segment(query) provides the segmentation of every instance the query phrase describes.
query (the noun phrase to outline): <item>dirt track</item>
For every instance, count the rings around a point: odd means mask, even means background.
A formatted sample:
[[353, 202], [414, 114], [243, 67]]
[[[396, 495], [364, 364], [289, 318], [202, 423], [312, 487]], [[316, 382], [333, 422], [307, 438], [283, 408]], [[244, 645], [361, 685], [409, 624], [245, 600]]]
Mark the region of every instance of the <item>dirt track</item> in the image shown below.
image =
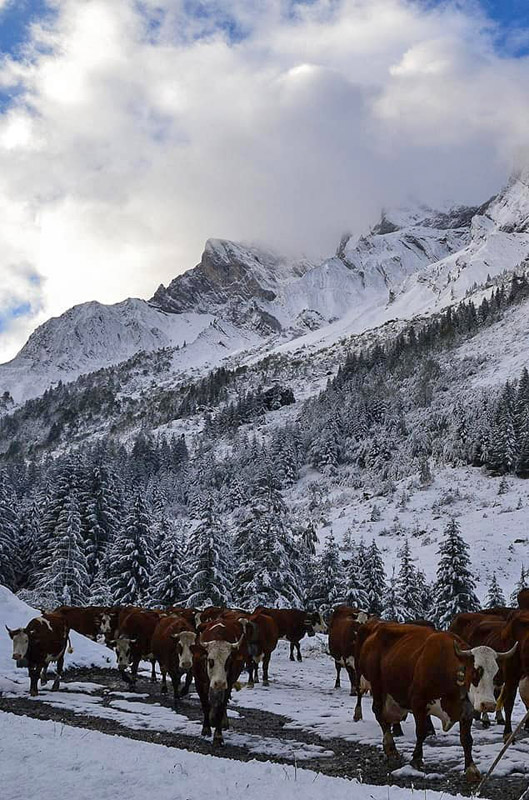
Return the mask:
[[[398, 763], [388, 764], [380, 749], [340, 739], [325, 739], [306, 731], [283, 728], [290, 720], [277, 714], [238, 706], [239, 718], [231, 721], [231, 727], [235, 732], [291, 742], [295, 740], [310, 745], [316, 745], [334, 752], [334, 757], [314, 757], [298, 762], [298, 766], [329, 775], [359, 779], [368, 784], [409, 786], [470, 795], [472, 788], [464, 780], [461, 773], [446, 772], [446, 763], [437, 767], [432, 758], [432, 751], [425, 750], [429, 772], [439, 772], [446, 776], [437, 780], [394, 776], [389, 771], [399, 767]], [[0, 697], [0, 710], [41, 719], [48, 719], [74, 726], [192, 751], [245, 761], [253, 759], [289, 764], [294, 764], [294, 758], [249, 752], [245, 747], [229, 744], [229, 732], [226, 736], [226, 743], [221, 749], [213, 749], [211, 740], [164, 731], [133, 729], [120, 722], [52, 706], [44, 701], [36, 702], [28, 697], [12, 698]], [[91, 695], [101, 697], [103, 706], [110, 703], [109, 689], [115, 694], [125, 690], [115, 671], [86, 669], [68, 671], [66, 681], [89, 681], [105, 687]], [[515, 776], [491, 779], [482, 794], [494, 800], [517, 800], [528, 786], [529, 778]], [[157, 704], [171, 708], [170, 696], [160, 696], [159, 686], [143, 680], [138, 683], [138, 693], [149, 697], [126, 698], [136, 704]], [[195, 694], [180, 703], [179, 713], [194, 721], [202, 721], [201, 709]]]

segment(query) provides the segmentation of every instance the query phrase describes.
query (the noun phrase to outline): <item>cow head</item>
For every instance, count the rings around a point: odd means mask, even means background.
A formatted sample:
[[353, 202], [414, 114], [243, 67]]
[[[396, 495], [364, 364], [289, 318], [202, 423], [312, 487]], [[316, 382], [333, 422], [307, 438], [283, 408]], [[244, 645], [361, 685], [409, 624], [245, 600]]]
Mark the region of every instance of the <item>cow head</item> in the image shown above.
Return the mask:
[[186, 671], [191, 670], [193, 658], [191, 648], [196, 642], [197, 634], [190, 631], [184, 631], [178, 633], [172, 634], [172, 638], [175, 640], [179, 662], [179, 666], [181, 670]]
[[132, 665], [132, 645], [137, 641], [136, 638], [132, 638], [124, 636], [120, 636], [112, 642], [116, 652], [118, 667], [119, 672], [125, 671], [125, 670]]
[[494, 711], [496, 707], [496, 700], [494, 694], [495, 685], [494, 680], [503, 662], [512, 657], [517, 649], [517, 643], [507, 652], [499, 653], [487, 646], [480, 646], [467, 650], [462, 650], [455, 641], [455, 651], [457, 656], [471, 668], [470, 685], [468, 691], [469, 699], [477, 713]]
[[29, 646], [29, 635], [24, 628], [15, 629], [11, 629], [6, 625], [6, 629], [13, 643], [13, 652], [12, 657], [14, 660], [21, 661], [26, 657]]
[[310, 638], [317, 633], [323, 633], [327, 632], [327, 626], [321, 612], [311, 612], [306, 615], [304, 622], [305, 631]]
[[239, 650], [242, 644], [245, 635], [244, 631], [239, 640], [235, 643], [219, 640], [201, 643], [206, 652], [206, 660], [207, 672], [210, 684], [210, 688], [214, 691], [225, 690], [228, 688], [228, 682], [229, 662], [233, 654]]

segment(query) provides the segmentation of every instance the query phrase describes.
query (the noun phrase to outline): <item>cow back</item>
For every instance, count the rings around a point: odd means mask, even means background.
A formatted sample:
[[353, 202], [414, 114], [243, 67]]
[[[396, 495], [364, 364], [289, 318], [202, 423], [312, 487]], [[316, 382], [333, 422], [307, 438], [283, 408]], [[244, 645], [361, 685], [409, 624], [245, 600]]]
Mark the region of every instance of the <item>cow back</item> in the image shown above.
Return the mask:
[[44, 656], [51, 655], [55, 656], [60, 654], [66, 648], [69, 629], [68, 625], [63, 615], [52, 612], [44, 614], [42, 616], [32, 619], [25, 629], [29, 636], [28, 655], [28, 661], [38, 661]]
[[529, 588], [525, 589], [522, 589], [519, 593], [517, 598], [519, 609], [529, 610]]

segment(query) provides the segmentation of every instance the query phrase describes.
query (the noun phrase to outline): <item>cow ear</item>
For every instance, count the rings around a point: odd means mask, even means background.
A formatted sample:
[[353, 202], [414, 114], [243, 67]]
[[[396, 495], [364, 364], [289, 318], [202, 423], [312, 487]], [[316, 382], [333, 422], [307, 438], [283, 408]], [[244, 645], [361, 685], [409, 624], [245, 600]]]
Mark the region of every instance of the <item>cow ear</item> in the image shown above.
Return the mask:
[[171, 638], [176, 639], [174, 640], [179, 640], [180, 638], [180, 633], [173, 633], [172, 635], [171, 633]]
[[6, 624], [5, 627], [11, 639], [15, 638], [14, 637], [14, 630], [11, 630]]
[[130, 638], [129, 641], [129, 643], [133, 644], [137, 642], [137, 638]]
[[112, 647], [114, 647], [116, 644], [116, 640], [114, 639], [110, 640], [109, 639], [108, 644]]

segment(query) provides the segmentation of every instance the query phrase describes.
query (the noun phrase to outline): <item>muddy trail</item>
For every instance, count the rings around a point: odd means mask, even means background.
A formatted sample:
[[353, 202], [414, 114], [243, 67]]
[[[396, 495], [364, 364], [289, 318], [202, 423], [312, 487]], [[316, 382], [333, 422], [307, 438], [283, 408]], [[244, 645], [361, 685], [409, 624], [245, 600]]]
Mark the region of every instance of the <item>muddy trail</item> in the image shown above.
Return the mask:
[[[51, 704], [63, 693], [43, 694], [38, 701], [28, 696], [0, 697], [0, 710], [39, 719], [51, 720], [61, 724], [83, 728], [228, 759], [271, 761], [295, 766], [327, 775], [359, 780], [368, 784], [413, 787], [418, 790], [427, 789], [456, 794], [471, 795], [474, 788], [465, 782], [462, 772], [449, 771], [458, 761], [436, 764], [434, 749], [425, 744], [425, 758], [429, 775], [427, 779], [417, 776], [394, 776], [390, 771], [404, 765], [404, 761], [388, 763], [380, 748], [337, 738], [321, 738], [312, 732], [284, 727], [292, 720], [276, 713], [244, 707], [242, 700], [236, 707], [236, 719], [230, 718], [230, 731], [225, 732], [225, 745], [214, 749], [210, 739], [162, 729], [128, 727], [125, 719], [118, 720]], [[172, 709], [172, 691], [167, 695], [161, 695], [159, 684], [152, 684], [145, 678], [139, 680], [135, 697], [121, 681], [115, 670], [79, 669], [65, 672], [65, 682], [87, 682], [100, 685], [85, 694], [92, 699], [99, 698], [99, 709], [105, 709], [122, 696], [132, 710], [137, 706], [144, 714], [149, 707]], [[243, 745], [230, 743], [230, 732], [287, 744], [297, 743], [322, 752], [298, 761], [295, 754], [251, 751]], [[518, 800], [529, 785], [529, 777], [514, 775], [490, 779], [481, 795], [496, 800]], [[180, 701], [177, 713], [196, 723], [202, 723], [202, 713], [197, 696], [192, 692]], [[436, 736], [435, 747], [442, 747], [442, 737]], [[257, 686], [253, 691], [260, 691], [262, 687]]]

